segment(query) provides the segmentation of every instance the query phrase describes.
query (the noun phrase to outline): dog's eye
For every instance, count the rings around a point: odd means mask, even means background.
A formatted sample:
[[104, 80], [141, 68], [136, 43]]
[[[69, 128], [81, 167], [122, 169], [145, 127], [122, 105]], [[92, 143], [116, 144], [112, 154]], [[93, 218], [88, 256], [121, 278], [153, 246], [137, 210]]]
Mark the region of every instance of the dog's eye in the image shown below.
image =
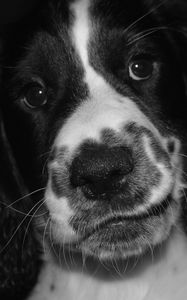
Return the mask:
[[152, 76], [154, 68], [154, 66], [153, 62], [148, 60], [143, 59], [139, 59], [130, 63], [129, 68], [129, 76], [134, 80], [139, 81], [148, 79]]
[[33, 109], [34, 108], [40, 107], [46, 104], [47, 102], [47, 95], [46, 88], [43, 86], [37, 83], [32, 83], [34, 84], [29, 84], [29, 85], [25, 87], [21, 101], [29, 108]]

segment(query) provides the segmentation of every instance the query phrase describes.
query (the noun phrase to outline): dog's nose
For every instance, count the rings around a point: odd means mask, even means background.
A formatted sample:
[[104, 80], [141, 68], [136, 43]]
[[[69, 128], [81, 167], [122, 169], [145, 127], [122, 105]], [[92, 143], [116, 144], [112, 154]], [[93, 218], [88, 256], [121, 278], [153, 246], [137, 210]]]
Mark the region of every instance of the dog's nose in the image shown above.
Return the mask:
[[78, 156], [74, 158], [71, 167], [70, 174], [70, 179], [71, 183], [74, 188], [81, 187], [86, 196], [91, 198], [104, 197], [109, 193], [118, 189], [121, 185], [126, 179], [129, 174], [133, 169], [133, 164], [132, 153], [130, 149], [126, 147], [117, 146], [109, 147], [105, 145], [90, 145], [83, 148]]

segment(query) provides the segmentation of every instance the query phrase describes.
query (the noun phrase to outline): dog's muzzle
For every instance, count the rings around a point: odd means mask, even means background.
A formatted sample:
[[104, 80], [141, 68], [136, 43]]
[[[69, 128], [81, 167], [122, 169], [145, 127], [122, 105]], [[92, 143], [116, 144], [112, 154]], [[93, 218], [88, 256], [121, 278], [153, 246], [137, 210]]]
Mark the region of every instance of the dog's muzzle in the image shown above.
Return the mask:
[[176, 185], [177, 177], [176, 170], [173, 166], [172, 155], [149, 130], [134, 126], [133, 132], [125, 129], [120, 135], [106, 129], [101, 134], [100, 142], [89, 139], [84, 140], [76, 149], [73, 154], [65, 147], [55, 149], [49, 164], [49, 179], [46, 194], [46, 201], [50, 214], [54, 240], [74, 245], [72, 247], [93, 255], [103, 257], [114, 256], [123, 257], [140, 253], [152, 245], [159, 243], [167, 237], [173, 224], [178, 217], [179, 203], [176, 197]]

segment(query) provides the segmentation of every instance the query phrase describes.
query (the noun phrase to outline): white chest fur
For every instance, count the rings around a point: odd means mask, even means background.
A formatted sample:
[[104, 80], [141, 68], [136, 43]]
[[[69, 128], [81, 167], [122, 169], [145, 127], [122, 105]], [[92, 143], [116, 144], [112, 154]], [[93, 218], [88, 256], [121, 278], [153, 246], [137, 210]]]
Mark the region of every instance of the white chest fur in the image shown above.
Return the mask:
[[63, 299], [68, 300], [126, 300], [185, 300], [187, 296], [187, 239], [181, 232], [177, 231], [170, 238], [165, 246], [160, 247], [154, 257], [141, 258], [135, 267], [132, 263], [121, 276], [113, 273], [110, 278], [105, 276], [109, 271], [101, 265], [93, 270], [93, 273], [87, 271], [86, 267], [78, 269], [76, 261], [72, 261], [69, 265], [64, 268], [61, 264], [57, 265], [52, 258], [46, 261], [40, 276], [39, 281], [32, 294], [28, 300], [59, 300]]

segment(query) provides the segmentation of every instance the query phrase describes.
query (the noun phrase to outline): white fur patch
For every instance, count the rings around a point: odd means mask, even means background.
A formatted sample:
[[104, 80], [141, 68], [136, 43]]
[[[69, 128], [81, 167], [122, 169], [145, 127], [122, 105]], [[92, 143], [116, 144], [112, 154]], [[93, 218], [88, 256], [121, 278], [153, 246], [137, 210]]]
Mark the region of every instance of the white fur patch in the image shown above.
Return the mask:
[[155, 155], [151, 147], [149, 139], [147, 136], [144, 136], [143, 139], [143, 143], [147, 156], [150, 160], [154, 166], [156, 166], [159, 171], [160, 171], [161, 177], [161, 181], [157, 187], [152, 188], [151, 195], [149, 198], [149, 201], [150, 205], [158, 203], [164, 200], [169, 193], [170, 193], [172, 185], [174, 184], [174, 180], [172, 172], [165, 166], [165, 164], [156, 160]]
[[[158, 132], [156, 129], [148, 119], [139, 109], [135, 103], [126, 97], [121, 97], [113, 91], [106, 94], [105, 89], [100, 92], [100, 97], [98, 98], [92, 96], [91, 98], [83, 102], [76, 110], [67, 120], [63, 127], [59, 132], [55, 141], [55, 146], [60, 148], [64, 146], [68, 148], [71, 154], [85, 139], [94, 139], [95, 141], [99, 141], [101, 132], [104, 129], [112, 129], [116, 132], [121, 132], [125, 125], [129, 124], [130, 122], [134, 121], [133, 116], [136, 117], [136, 123], [141, 126], [143, 126], [154, 131], [156, 136], [159, 136]], [[117, 100], [121, 99], [121, 103]]]
[[[64, 270], [61, 266], [55, 264], [52, 257], [48, 257], [41, 274], [37, 285], [28, 300], [58, 300], [62, 299], [69, 300], [115, 300], [170, 300], [186, 300], [187, 288], [186, 282], [187, 274], [187, 241], [185, 236], [178, 231], [176, 231], [169, 239], [166, 249], [160, 247], [159, 259], [153, 257], [147, 260], [146, 257], [140, 261], [140, 267], [134, 266], [130, 272], [126, 274], [121, 274], [121, 277], [114, 275], [114, 280], [105, 281], [105, 280], [86, 273], [86, 269], [73, 270], [70, 265], [68, 270]], [[50, 292], [50, 286], [54, 284], [54, 290]]]
[[57, 198], [50, 188], [51, 184], [49, 180], [48, 187], [46, 190], [45, 197], [45, 202], [48, 208], [50, 213], [51, 223], [52, 224], [51, 228], [54, 240], [59, 241], [65, 243], [76, 240], [77, 239], [77, 235], [69, 224], [70, 218], [75, 215], [74, 214], [68, 203], [68, 199], [65, 197]]
[[103, 89], [103, 83], [106, 81], [97, 73], [96, 73], [89, 63], [88, 52], [88, 44], [91, 33], [92, 24], [91, 23], [89, 16], [89, 12], [90, 0], [79, 0], [74, 3], [71, 7], [71, 9], [75, 17], [75, 22], [72, 29], [72, 41], [76, 50], [79, 55], [81, 61], [84, 68], [85, 74], [85, 82], [87, 82], [89, 87], [93, 92], [96, 86], [97, 87], [101, 86]]
[[88, 43], [92, 32], [91, 31], [92, 25], [89, 20], [89, 1], [85, 0], [81, 0], [74, 2], [71, 6], [71, 10], [75, 18], [75, 20], [71, 31], [72, 41], [75, 49], [81, 61], [85, 73], [84, 80], [88, 87], [89, 91], [88, 99], [84, 99], [84, 102], [78, 106], [78, 107], [68, 119], [59, 132], [55, 142], [55, 146], [58, 147], [64, 146], [68, 148], [71, 153], [86, 139], [90, 138], [99, 141], [100, 135], [102, 129], [110, 128], [118, 132], [126, 125], [132, 122], [136, 122], [138, 126], [143, 126], [152, 131], [157, 139], [161, 141], [160, 135], [158, 131], [144, 114], [140, 110], [133, 100], [127, 97], [123, 97], [114, 90], [99, 73], [96, 72], [89, 63], [88, 52]]
[[72, 31], [73, 38], [74, 44], [76, 47], [81, 58], [83, 64], [85, 68], [89, 65], [88, 59], [87, 44], [89, 36], [89, 32], [90, 28], [88, 13], [90, 2], [89, 0], [82, 0], [80, 1], [76, 1], [71, 7], [71, 9], [73, 13], [75, 18], [75, 22]]

